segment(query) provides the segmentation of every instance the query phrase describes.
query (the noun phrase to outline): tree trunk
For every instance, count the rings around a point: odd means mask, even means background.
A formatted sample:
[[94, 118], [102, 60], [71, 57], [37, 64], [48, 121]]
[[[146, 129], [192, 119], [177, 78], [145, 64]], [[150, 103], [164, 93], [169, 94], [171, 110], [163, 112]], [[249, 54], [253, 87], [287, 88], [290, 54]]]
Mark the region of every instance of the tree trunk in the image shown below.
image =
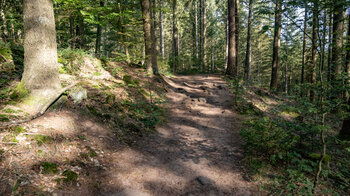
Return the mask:
[[[301, 78], [301, 84], [304, 84], [305, 76], [305, 68], [306, 52], [306, 36], [307, 28], [308, 12], [308, 5], [306, 0], [304, 0], [305, 8], [304, 19], [303, 38], [303, 42], [302, 57], [302, 61]], [[301, 88], [301, 96], [303, 96], [304, 92], [303, 88]]]
[[[151, 20], [153, 20], [153, 23], [152, 22], [151, 25], [151, 34], [152, 52], [152, 66], [153, 74], [155, 75], [159, 75], [158, 64], [157, 60], [158, 52], [157, 46], [156, 29], [156, 13], [154, 10], [153, 13]], [[155, 9], [155, 5], [153, 5], [153, 8], [151, 5], [151, 9]], [[155, 0], [152, 1], [155, 3]], [[154, 24], [154, 26], [152, 25], [153, 24]]]
[[75, 39], [74, 24], [74, 20], [73, 16], [71, 16], [69, 17], [70, 33], [70, 37], [71, 41], [70, 39], [72, 49], [75, 49]]
[[[347, 17], [348, 23], [347, 37], [346, 48], [346, 71], [348, 79], [346, 82], [346, 85], [350, 85], [350, 13]], [[349, 99], [349, 94], [347, 90], [345, 93], [345, 98], [348, 99]]]
[[343, 37], [344, 27], [344, 0], [336, 0], [338, 1], [334, 1], [334, 8], [333, 29], [333, 41], [332, 62], [332, 70], [331, 77], [333, 89], [336, 91], [332, 94], [340, 98], [342, 93], [341, 92], [337, 90], [342, 84], [341, 78], [342, 66], [343, 59], [342, 58]]
[[235, 0], [235, 27], [236, 25], [235, 30], [235, 36], [236, 52], [236, 63], [237, 69], [240, 63], [239, 62], [239, 35], [240, 19], [239, 14], [240, 4], [240, 0]]
[[196, 50], [195, 48], [196, 56], [196, 61], [198, 61], [198, 2], [199, 1], [195, 0], [195, 42]]
[[165, 55], [164, 46], [164, 36], [163, 31], [164, 27], [163, 20], [163, 10], [162, 12], [163, 7], [162, 2], [164, 1], [160, 0], [159, 3], [160, 8], [159, 15], [159, 23], [160, 39], [160, 50], [162, 58], [163, 64], [164, 62]]
[[207, 60], [206, 62], [207, 55], [206, 51], [207, 45], [207, 41], [206, 36], [207, 32], [206, 21], [206, 0], [201, 0], [203, 1], [202, 4], [202, 36], [202, 53], [201, 57], [203, 58], [201, 59], [202, 65], [202, 71], [205, 71], [207, 67]]
[[141, 0], [142, 8], [144, 32], [145, 50], [146, 65], [147, 67], [147, 73], [151, 75], [153, 69], [153, 74], [158, 74], [157, 60], [157, 56], [154, 48], [151, 48], [155, 45], [154, 40], [154, 31], [152, 25], [152, 17], [151, 10], [152, 6], [150, 0]]
[[273, 49], [273, 55], [272, 66], [271, 77], [270, 90], [272, 91], [276, 91], [278, 86], [278, 69], [280, 62], [280, 52], [281, 36], [281, 32], [282, 12], [282, 0], [276, 0], [275, 17], [275, 21]]
[[327, 82], [330, 82], [331, 80], [332, 61], [332, 50], [333, 46], [332, 48], [333, 41], [332, 34], [333, 36], [332, 28], [333, 22], [332, 11], [329, 11], [329, 25], [328, 38], [329, 36], [328, 41], [329, 39], [328, 48], [328, 57], [327, 62], [328, 60], [327, 65]]
[[[97, 25], [96, 40], [96, 46], [95, 53], [96, 57], [100, 57], [101, 51], [101, 42], [102, 32], [102, 28], [100, 24]], [[103, 7], [104, 5], [104, 1], [102, 0], [100, 0], [100, 6]], [[100, 21], [100, 14], [99, 14], [97, 19], [98, 21], [99, 23]]]
[[236, 54], [235, 34], [235, 0], [228, 0], [228, 45], [228, 61], [227, 65], [226, 74], [231, 75], [229, 76], [236, 77], [237, 75]]
[[85, 28], [83, 16], [81, 16], [81, 18], [79, 18], [78, 32], [75, 32], [79, 34], [79, 47], [80, 49], [84, 49], [85, 47]]
[[24, 30], [25, 34], [24, 41], [24, 71], [22, 81], [25, 87], [30, 91], [45, 89], [61, 89], [58, 70], [57, 53], [56, 34], [55, 23], [52, 0], [23, 0], [24, 24]]
[[[312, 85], [316, 84], [316, 76], [317, 58], [316, 53], [317, 48], [318, 28], [318, 19], [319, 15], [318, 6], [318, 2], [314, 0], [313, 16], [312, 35], [312, 66], [310, 69], [310, 82]], [[316, 99], [316, 94], [315, 90], [311, 90], [310, 93], [310, 101], [314, 102]]]
[[173, 0], [173, 36], [172, 34], [173, 38], [173, 48], [172, 46], [173, 52], [173, 71], [177, 71], [178, 67], [178, 63], [179, 45], [178, 35], [177, 22], [177, 14], [176, 12], [177, 0]]
[[248, 25], [247, 40], [246, 55], [245, 64], [244, 79], [245, 81], [249, 81], [250, 80], [251, 72], [251, 38], [252, 22], [252, 18], [253, 4], [253, 0], [249, 0], [249, 4], [248, 21]]

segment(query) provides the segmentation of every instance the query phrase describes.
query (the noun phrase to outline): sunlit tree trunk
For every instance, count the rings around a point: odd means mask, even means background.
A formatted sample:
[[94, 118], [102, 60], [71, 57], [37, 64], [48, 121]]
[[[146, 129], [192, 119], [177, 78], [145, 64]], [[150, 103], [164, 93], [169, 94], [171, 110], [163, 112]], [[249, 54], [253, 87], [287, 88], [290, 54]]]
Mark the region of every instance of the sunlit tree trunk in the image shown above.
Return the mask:
[[24, 71], [22, 79], [22, 82], [29, 91], [52, 89], [54, 91], [61, 88], [58, 69], [56, 35], [55, 23], [52, 0], [23, 0], [24, 30], [25, 33], [24, 38]]
[[252, 18], [253, 4], [253, 0], [249, 0], [249, 4], [248, 19], [248, 23], [247, 42], [246, 52], [245, 65], [244, 76], [244, 80], [246, 81], [250, 80], [251, 72], [251, 38], [252, 22]]
[[272, 66], [271, 77], [270, 90], [272, 91], [276, 91], [278, 86], [278, 70], [280, 62], [280, 53], [281, 37], [281, 33], [282, 13], [282, 0], [276, 0], [275, 17], [274, 39], [273, 44], [273, 55]]
[[164, 61], [165, 56], [164, 43], [164, 35], [163, 28], [164, 30], [163, 17], [163, 10], [162, 12], [163, 7], [162, 0], [160, 0], [159, 3], [160, 10], [159, 13], [159, 25], [160, 37], [159, 35], [160, 39], [160, 50], [162, 58], [163, 63]]
[[206, 0], [201, 0], [203, 1], [202, 4], [202, 37], [203, 42], [202, 43], [202, 56], [201, 54], [202, 60], [201, 59], [202, 65], [202, 71], [205, 71], [207, 67], [207, 50], [206, 52], [207, 46], [207, 37], [206, 39], [207, 33], [206, 15]]
[[235, 0], [228, 0], [228, 45], [228, 61], [227, 65], [226, 74], [227, 74], [234, 77], [238, 76], [237, 75], [236, 54], [235, 34]]

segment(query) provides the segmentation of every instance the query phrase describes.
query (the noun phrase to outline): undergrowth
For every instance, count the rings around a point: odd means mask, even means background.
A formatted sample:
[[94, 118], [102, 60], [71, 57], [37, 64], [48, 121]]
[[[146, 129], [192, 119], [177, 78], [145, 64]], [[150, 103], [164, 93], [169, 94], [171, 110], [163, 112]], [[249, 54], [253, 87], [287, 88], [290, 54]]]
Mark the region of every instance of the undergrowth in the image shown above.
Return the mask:
[[[314, 180], [321, 154], [321, 143], [319, 139], [320, 130], [325, 129], [327, 134], [326, 142], [327, 146], [327, 153], [323, 160], [323, 166], [320, 177], [320, 181], [316, 193], [330, 195], [348, 195], [350, 192], [350, 167], [349, 163], [350, 155], [350, 142], [339, 140], [331, 131], [331, 126], [321, 126], [317, 119], [311, 118], [317, 116], [318, 110], [315, 105], [309, 104], [306, 101], [301, 104], [290, 104], [300, 102], [279, 101], [277, 105], [270, 105], [270, 109], [266, 111], [261, 111], [256, 105], [253, 99], [250, 100], [251, 95], [247, 95], [248, 88], [234, 81], [230, 81], [235, 98], [235, 108], [246, 120], [243, 124], [240, 134], [244, 142], [245, 161], [249, 171], [250, 176], [255, 180], [261, 182], [261, 187], [270, 194], [277, 195], [313, 195]], [[252, 92], [257, 99], [265, 99], [276, 100], [272, 97], [267, 95], [263, 97], [257, 93]], [[292, 119], [287, 119], [283, 118], [283, 114], [291, 114]]]

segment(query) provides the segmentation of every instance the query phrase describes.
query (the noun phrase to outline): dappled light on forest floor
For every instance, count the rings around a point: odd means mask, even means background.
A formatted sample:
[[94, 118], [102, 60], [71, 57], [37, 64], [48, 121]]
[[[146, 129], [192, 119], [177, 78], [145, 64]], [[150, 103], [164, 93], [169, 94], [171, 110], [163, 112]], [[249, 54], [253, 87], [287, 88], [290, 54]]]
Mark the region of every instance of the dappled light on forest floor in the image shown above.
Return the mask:
[[[169, 79], [165, 78], [168, 87], [167, 100], [168, 114], [166, 123], [161, 124], [156, 128], [157, 132], [141, 138], [135, 136], [129, 138], [128, 146], [122, 142], [123, 137], [117, 136], [119, 131], [109, 124], [103, 122], [101, 118], [83, 108], [77, 107], [73, 109], [65, 108], [53, 110], [25, 126], [25, 131], [18, 134], [25, 136], [26, 148], [22, 142], [17, 145], [0, 147], [9, 154], [14, 153], [21, 155], [2, 161], [1, 170], [5, 174], [2, 180], [10, 184], [4, 187], [12, 188], [11, 183], [19, 183], [18, 188], [27, 187], [26, 191], [34, 193], [56, 193], [60, 195], [121, 195], [125, 194], [156, 195], [250, 195], [257, 192], [257, 188], [248, 179], [241, 161], [243, 156], [240, 145], [239, 125], [232, 110], [232, 97], [224, 81], [218, 76], [177, 76]], [[14, 171], [22, 175], [13, 181], [9, 181], [8, 176]]]

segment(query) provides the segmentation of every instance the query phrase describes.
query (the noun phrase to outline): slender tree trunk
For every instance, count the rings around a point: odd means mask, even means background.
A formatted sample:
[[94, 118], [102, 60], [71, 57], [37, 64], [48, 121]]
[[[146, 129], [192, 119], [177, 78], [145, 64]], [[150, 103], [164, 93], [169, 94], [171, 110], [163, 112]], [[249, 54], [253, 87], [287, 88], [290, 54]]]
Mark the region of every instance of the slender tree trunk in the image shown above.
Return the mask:
[[69, 17], [70, 33], [71, 45], [72, 49], [75, 49], [75, 44], [76, 40], [75, 39], [74, 24], [74, 20], [73, 16], [71, 16]]
[[202, 51], [202, 71], [205, 71], [207, 68], [207, 50], [206, 52], [207, 46], [207, 40], [206, 36], [207, 32], [206, 17], [206, 0], [201, 0], [203, 1], [202, 10], [203, 8], [202, 15], [202, 37], [203, 42]]
[[[158, 59], [157, 61], [158, 54], [156, 32], [156, 13], [157, 12], [153, 11], [153, 18], [150, 19], [153, 20], [154, 27], [151, 23], [151, 34], [152, 52], [152, 66], [153, 74], [155, 75], [159, 75], [158, 64]], [[155, 5], [154, 4], [152, 8], [152, 5], [151, 8], [155, 9]], [[153, 0], [153, 2], [157, 2], [154, 0]]]
[[165, 54], [164, 45], [164, 36], [163, 31], [164, 27], [163, 20], [163, 10], [162, 12], [163, 7], [162, 0], [160, 0], [159, 3], [160, 8], [159, 15], [159, 23], [160, 39], [160, 50], [162, 58], [162, 62], [164, 63]]
[[196, 56], [196, 61], [198, 61], [198, 2], [199, 1], [195, 0], [195, 40], [196, 44], [195, 42], [196, 50], [195, 48]]
[[56, 90], [61, 88], [59, 77], [57, 56], [56, 32], [53, 5], [52, 0], [23, 0], [24, 30], [25, 34], [24, 39], [24, 71], [22, 79], [22, 82], [29, 91], [42, 90], [52, 90], [52, 92], [56, 92]]
[[[101, 40], [102, 32], [102, 28], [100, 24], [97, 25], [96, 40], [96, 46], [95, 53], [96, 57], [100, 57], [101, 51]], [[103, 7], [104, 5], [104, 1], [102, 0], [100, 0], [100, 6]], [[100, 20], [100, 15], [99, 13], [97, 20], [100, 22], [101, 18]]]
[[235, 0], [235, 26], [236, 24], [235, 31], [235, 36], [236, 52], [236, 63], [237, 69], [240, 63], [239, 60], [239, 35], [240, 19], [239, 14], [240, 4], [240, 0]]
[[[307, 29], [308, 11], [308, 5], [306, 0], [304, 0], [305, 11], [304, 12], [304, 17], [303, 40], [302, 58], [302, 62], [301, 77], [301, 84], [304, 84], [305, 76], [305, 70], [306, 52], [306, 35]], [[301, 88], [301, 96], [303, 96], [304, 92], [303, 88]]]
[[253, 0], [249, 0], [249, 5], [248, 20], [248, 24], [247, 41], [246, 53], [245, 66], [244, 79], [245, 81], [249, 81], [250, 80], [251, 72], [251, 38], [252, 22], [252, 18], [253, 4]]
[[173, 41], [173, 71], [177, 71], [179, 65], [178, 64], [179, 45], [179, 41], [177, 25], [177, 10], [176, 12], [177, 6], [177, 0], [173, 0]]
[[79, 37], [79, 48], [81, 49], [85, 48], [85, 28], [83, 16], [81, 16], [81, 18], [79, 18], [79, 25], [77, 26], [78, 28], [78, 32], [75, 33], [80, 34], [78, 35]]
[[332, 11], [329, 11], [329, 24], [328, 29], [329, 27], [328, 34], [328, 41], [329, 39], [328, 48], [328, 54], [327, 71], [327, 81], [330, 82], [331, 80], [332, 61], [332, 59], [333, 37], [332, 38], [333, 33], [332, 29], [333, 23]]
[[276, 91], [278, 86], [278, 69], [280, 62], [280, 52], [281, 36], [281, 32], [282, 12], [282, 0], [276, 0], [275, 19], [274, 41], [273, 44], [273, 55], [272, 68], [271, 77], [270, 90], [272, 91]]
[[[318, 30], [318, 19], [319, 15], [318, 6], [318, 2], [314, 0], [313, 15], [312, 36], [312, 66], [310, 70], [310, 81], [313, 86], [316, 82], [316, 76], [317, 58], [316, 53], [317, 48]], [[315, 90], [311, 90], [310, 93], [310, 101], [313, 101], [313, 103], [316, 99], [316, 94]]]
[[342, 93], [336, 90], [338, 88], [342, 85], [341, 76], [343, 60], [342, 57], [343, 42], [344, 22], [344, 5], [345, 1], [343, 0], [337, 0], [335, 1], [334, 2], [334, 11], [333, 32], [333, 40], [332, 63], [332, 69], [331, 78], [333, 86], [333, 88], [336, 91], [332, 94], [340, 98]]
[[[346, 85], [350, 86], [350, 15], [349, 13], [347, 17], [348, 23], [347, 37], [346, 48], [346, 71], [348, 79], [346, 82]], [[345, 93], [345, 98], [348, 99], [349, 99], [349, 94], [347, 90]]]
[[228, 37], [228, 61], [227, 65], [226, 74], [231, 75], [229, 76], [236, 77], [237, 75], [236, 54], [235, 34], [235, 0], [228, 0], [228, 30], [229, 28]]
[[6, 17], [4, 11], [5, 6], [5, 2], [2, 0], [0, 2], [0, 19], [1, 19], [0, 23], [1, 27], [0, 28], [0, 37], [1, 39], [6, 41], [8, 33], [7, 31], [6, 24], [7, 22]]

